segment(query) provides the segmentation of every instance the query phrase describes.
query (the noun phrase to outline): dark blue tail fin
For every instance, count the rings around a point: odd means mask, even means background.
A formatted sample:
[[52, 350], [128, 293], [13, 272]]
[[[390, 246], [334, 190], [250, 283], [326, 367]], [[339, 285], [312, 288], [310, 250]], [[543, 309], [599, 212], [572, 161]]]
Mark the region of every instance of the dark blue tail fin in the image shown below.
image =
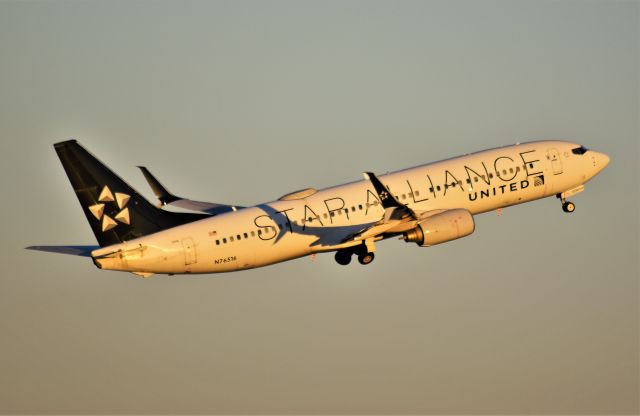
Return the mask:
[[99, 244], [102, 247], [119, 243], [187, 223], [210, 217], [204, 214], [178, 213], [166, 211], [156, 208], [112, 171], [91, 154], [74, 139], [53, 144]]

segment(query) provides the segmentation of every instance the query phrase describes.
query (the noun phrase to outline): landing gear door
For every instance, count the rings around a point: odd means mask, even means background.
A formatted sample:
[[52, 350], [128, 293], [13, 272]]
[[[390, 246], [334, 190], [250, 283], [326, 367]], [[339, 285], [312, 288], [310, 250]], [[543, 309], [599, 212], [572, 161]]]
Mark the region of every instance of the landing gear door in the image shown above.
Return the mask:
[[560, 156], [558, 150], [554, 148], [551, 148], [547, 150], [547, 157], [549, 161], [550, 159], [552, 170], [554, 175], [558, 175], [563, 173], [562, 160], [561, 162]]
[[197, 260], [195, 248], [192, 238], [182, 238], [182, 244], [184, 252], [185, 258], [185, 265], [196, 264]]

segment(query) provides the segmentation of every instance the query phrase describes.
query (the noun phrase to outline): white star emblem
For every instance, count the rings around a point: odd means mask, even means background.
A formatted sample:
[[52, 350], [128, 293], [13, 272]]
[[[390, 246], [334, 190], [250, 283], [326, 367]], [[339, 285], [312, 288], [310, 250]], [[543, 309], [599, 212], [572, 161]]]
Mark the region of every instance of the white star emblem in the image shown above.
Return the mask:
[[[118, 225], [118, 222], [126, 224], [130, 224], [130, 216], [128, 208], [125, 207], [130, 199], [130, 195], [116, 192], [115, 196], [105, 184], [98, 198], [99, 203], [93, 205], [87, 208], [95, 216], [98, 221], [102, 220], [102, 231], [104, 232], [114, 228]], [[112, 218], [104, 213], [106, 203], [115, 202], [120, 211]]]

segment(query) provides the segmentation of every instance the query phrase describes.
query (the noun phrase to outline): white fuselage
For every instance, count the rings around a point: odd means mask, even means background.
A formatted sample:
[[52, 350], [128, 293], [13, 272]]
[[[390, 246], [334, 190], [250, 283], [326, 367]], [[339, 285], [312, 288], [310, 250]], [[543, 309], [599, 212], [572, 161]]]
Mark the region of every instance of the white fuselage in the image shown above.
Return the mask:
[[[104, 269], [149, 273], [208, 273], [227, 272], [263, 266], [319, 252], [331, 251], [363, 243], [349, 240], [350, 236], [379, 221], [385, 214], [370, 180], [362, 180], [320, 190], [300, 199], [278, 200], [219, 215], [97, 250], [92, 253], [96, 264]], [[483, 151], [382, 175], [380, 179], [400, 201], [416, 212], [461, 208], [477, 214], [558, 194], [581, 186], [606, 166], [608, 159], [601, 153], [589, 151], [585, 154], [573, 154], [571, 150], [580, 145], [562, 141], [537, 141]]]

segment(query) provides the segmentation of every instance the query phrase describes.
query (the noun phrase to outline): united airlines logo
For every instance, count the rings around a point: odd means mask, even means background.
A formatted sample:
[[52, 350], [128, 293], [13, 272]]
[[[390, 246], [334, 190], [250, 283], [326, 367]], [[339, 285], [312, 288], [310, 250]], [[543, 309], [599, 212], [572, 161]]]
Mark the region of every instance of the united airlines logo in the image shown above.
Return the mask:
[[[125, 224], [130, 224], [130, 217], [128, 208], [126, 206], [130, 198], [130, 195], [116, 192], [115, 196], [105, 184], [98, 198], [98, 203], [88, 207], [89, 211], [93, 214], [98, 221], [101, 221], [101, 227], [103, 232], [110, 230], [118, 226], [118, 222]], [[108, 215], [105, 214], [105, 206], [108, 204], [116, 204], [118, 211], [112, 218]]]

